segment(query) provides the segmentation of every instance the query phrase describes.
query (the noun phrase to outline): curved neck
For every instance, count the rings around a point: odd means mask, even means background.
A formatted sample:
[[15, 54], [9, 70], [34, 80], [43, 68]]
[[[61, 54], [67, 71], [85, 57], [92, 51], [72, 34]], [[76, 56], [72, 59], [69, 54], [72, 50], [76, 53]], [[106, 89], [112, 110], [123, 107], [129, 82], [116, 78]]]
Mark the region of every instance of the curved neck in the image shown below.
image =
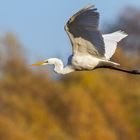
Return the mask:
[[56, 58], [52, 58], [50, 59], [49, 60], [49, 64], [53, 64], [55, 67], [54, 66], [54, 71], [59, 74], [65, 74], [73, 72], [75, 70], [69, 65], [68, 64], [65, 68], [63, 63], [60, 59]]

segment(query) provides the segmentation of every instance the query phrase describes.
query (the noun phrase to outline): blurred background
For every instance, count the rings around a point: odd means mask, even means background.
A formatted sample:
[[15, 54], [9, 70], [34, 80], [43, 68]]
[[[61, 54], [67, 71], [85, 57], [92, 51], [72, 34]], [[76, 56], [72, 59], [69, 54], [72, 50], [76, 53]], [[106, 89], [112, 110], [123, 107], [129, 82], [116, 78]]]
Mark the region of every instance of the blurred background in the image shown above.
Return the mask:
[[69, 18], [76, 12], [87, 4], [92, 3], [96, 5], [101, 14], [100, 27], [102, 33], [109, 33], [118, 30], [123, 30], [130, 35], [118, 44], [117, 50], [112, 59], [116, 62], [120, 63], [122, 67], [132, 69], [140, 69], [140, 4], [139, 0], [120, 0], [116, 1], [110, 0], [105, 1], [99, 0], [81, 0], [77, 1], [73, 0], [70, 1], [66, 0], [57, 1], [53, 0], [23, 1], [16, 0], [8, 1], [9, 0], [1, 1], [0, 2], [0, 140], [140, 140], [140, 76], [136, 76], [109, 70], [96, 70], [92, 72], [78, 72], [69, 74], [65, 76], [60, 76], [56, 75], [47, 67], [31, 68], [30, 64], [39, 60], [43, 60], [52, 57], [58, 57], [66, 63], [67, 57], [71, 52], [71, 46], [68, 38], [64, 30], [64, 25]]

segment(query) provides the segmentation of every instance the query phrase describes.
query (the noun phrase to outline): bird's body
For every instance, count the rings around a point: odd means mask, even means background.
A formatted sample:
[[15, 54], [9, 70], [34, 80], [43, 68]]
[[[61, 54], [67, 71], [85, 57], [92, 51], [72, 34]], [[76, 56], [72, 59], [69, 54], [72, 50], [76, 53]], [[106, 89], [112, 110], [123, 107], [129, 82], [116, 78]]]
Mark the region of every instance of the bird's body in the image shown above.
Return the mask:
[[101, 59], [94, 57], [90, 55], [84, 55], [86, 56], [80, 55], [76, 56], [73, 56], [72, 61], [73, 62], [71, 62], [73, 67], [77, 70], [93, 70], [98, 64], [99, 62], [100, 64]]
[[74, 68], [74, 69], [79, 70], [90, 70], [88, 71], [92, 70], [96, 68], [96, 66], [101, 65], [106, 65], [111, 66], [118, 65], [120, 64], [110, 61], [109, 61], [104, 58], [98, 58], [91, 55], [87, 55], [83, 56], [84, 55], [79, 55], [77, 56], [73, 56], [72, 61], [71, 63]]
[[[68, 64], [64, 67], [63, 63], [60, 59], [56, 58], [47, 59], [47, 60], [33, 64], [33, 66], [44, 65], [48, 64], [53, 65], [55, 66], [54, 71], [59, 74], [65, 74], [76, 71], [83, 71], [85, 70], [90, 71], [99, 68], [110, 68], [115, 69], [121, 71], [128, 72], [127, 70], [123, 70], [115, 67], [119, 65], [120, 64], [110, 61], [110, 59], [115, 52], [117, 45], [117, 43], [127, 36], [127, 34], [121, 31], [117, 31], [113, 33], [102, 35], [98, 28], [99, 24], [99, 12], [98, 14], [96, 7], [95, 9], [93, 5], [88, 5], [75, 14], [70, 18], [65, 26], [65, 30], [67, 33], [70, 39], [72, 47], [72, 56], [71, 54], [68, 60]], [[140, 73], [136, 71], [129, 71], [129, 73], [136, 74]]]

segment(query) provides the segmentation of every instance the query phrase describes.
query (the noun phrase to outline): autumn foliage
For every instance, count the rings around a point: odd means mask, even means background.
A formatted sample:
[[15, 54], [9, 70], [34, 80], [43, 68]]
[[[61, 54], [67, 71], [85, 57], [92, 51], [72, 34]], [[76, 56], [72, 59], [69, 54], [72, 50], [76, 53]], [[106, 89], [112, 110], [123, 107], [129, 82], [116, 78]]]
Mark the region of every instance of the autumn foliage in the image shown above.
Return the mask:
[[[27, 64], [20, 44], [14, 36], [13, 34], [9, 33], [3, 38], [3, 44], [0, 49], [0, 116], [0, 140], [139, 140], [140, 138], [140, 76], [135, 76], [115, 71], [107, 70], [96, 70], [92, 72], [77, 72], [61, 77], [56, 80], [48, 76], [44, 72], [35, 71]], [[112, 58], [120, 63], [124, 67], [130, 68], [138, 63], [140, 59], [131, 60], [129, 56], [125, 55], [121, 49], [118, 49], [116, 55]]]

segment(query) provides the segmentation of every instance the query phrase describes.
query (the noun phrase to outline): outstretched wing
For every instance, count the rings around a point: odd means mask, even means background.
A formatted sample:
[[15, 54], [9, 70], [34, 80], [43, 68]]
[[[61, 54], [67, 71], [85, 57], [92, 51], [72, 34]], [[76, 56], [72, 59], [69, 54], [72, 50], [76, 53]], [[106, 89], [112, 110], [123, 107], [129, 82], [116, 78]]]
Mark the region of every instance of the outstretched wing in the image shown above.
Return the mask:
[[117, 47], [117, 43], [123, 39], [123, 38], [127, 37], [127, 34], [125, 32], [121, 31], [118, 31], [108, 34], [103, 35], [104, 40], [105, 44], [105, 57], [106, 59], [110, 59], [115, 52], [115, 51]]
[[85, 7], [71, 17], [67, 23], [65, 27], [65, 29], [71, 41], [71, 42], [73, 49], [73, 54], [81, 53], [82, 54], [87, 54], [87, 53], [91, 55], [97, 56], [104, 57], [105, 52], [104, 41], [102, 36], [99, 30], [98, 31], [99, 19], [99, 12], [98, 14], [96, 7], [95, 9], [93, 5], [90, 5]]

